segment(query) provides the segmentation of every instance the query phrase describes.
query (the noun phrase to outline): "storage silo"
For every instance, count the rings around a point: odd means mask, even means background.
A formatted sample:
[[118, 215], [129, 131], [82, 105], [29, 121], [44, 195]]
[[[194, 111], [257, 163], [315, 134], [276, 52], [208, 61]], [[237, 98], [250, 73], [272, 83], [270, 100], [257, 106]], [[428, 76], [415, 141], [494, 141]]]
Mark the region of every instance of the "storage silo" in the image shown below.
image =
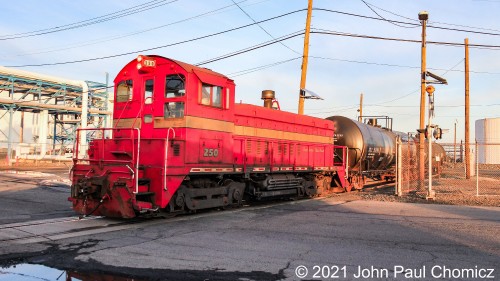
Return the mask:
[[477, 120], [475, 122], [475, 138], [478, 144], [478, 162], [481, 164], [500, 164], [500, 117], [498, 118], [488, 118]]

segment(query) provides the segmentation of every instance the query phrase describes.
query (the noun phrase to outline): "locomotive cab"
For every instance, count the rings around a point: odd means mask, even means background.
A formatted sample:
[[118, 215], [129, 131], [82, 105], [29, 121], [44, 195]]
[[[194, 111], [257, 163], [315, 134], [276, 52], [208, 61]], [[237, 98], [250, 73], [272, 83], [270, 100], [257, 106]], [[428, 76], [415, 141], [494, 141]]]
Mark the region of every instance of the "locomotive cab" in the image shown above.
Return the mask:
[[[232, 137], [233, 125], [231, 121], [234, 117], [233, 108], [229, 105], [234, 103], [234, 82], [226, 77], [210, 70], [157, 56], [140, 56], [135, 60], [131, 61], [119, 72], [114, 81], [115, 85], [113, 120], [113, 128], [96, 136], [111, 136], [111, 139], [95, 139], [89, 142], [86, 159], [75, 159], [72, 194], [74, 209], [84, 214], [92, 213], [109, 216], [132, 217], [138, 212], [148, 211], [165, 208], [191, 169], [188, 164], [195, 164], [197, 169], [204, 169], [215, 164], [230, 166], [232, 159]], [[90, 196], [94, 200], [102, 201], [100, 206], [92, 206], [91, 200], [85, 200]], [[114, 202], [115, 198], [125, 199], [125, 207], [117, 207], [124, 202]], [[119, 209], [120, 213], [109, 211]]]

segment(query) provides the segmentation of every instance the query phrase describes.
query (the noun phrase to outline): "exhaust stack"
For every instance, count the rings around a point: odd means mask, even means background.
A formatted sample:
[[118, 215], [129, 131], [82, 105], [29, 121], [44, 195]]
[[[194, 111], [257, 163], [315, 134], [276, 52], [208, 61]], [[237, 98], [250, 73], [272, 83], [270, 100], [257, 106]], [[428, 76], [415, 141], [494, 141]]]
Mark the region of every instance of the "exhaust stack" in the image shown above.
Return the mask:
[[272, 90], [263, 90], [262, 93], [261, 99], [264, 100], [264, 107], [272, 109], [272, 103], [275, 97], [275, 92]]

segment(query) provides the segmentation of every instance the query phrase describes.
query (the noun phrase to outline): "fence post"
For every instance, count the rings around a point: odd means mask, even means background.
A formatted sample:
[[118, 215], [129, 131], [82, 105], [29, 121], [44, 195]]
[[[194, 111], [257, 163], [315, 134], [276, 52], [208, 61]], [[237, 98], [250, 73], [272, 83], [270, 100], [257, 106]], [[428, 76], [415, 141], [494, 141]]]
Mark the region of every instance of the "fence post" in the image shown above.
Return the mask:
[[396, 153], [396, 161], [397, 165], [396, 167], [397, 171], [396, 175], [397, 180], [396, 181], [396, 195], [398, 196], [402, 196], [402, 145], [401, 138], [398, 136], [396, 139], [397, 152]]
[[476, 139], [475, 144], [475, 149], [476, 171], [476, 196], [479, 196], [479, 169], [478, 154], [479, 156], [478, 149], [478, 143]]

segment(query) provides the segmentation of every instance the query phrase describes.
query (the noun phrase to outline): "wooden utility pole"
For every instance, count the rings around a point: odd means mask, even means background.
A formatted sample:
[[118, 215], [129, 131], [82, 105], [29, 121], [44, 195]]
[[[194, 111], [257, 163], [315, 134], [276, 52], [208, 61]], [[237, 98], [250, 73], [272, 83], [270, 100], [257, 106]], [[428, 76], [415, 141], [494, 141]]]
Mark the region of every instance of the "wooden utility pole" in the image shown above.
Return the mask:
[[360, 96], [359, 114], [359, 116], [358, 121], [361, 122], [362, 122], [363, 110], [362, 111], [363, 107], [363, 93], [361, 93]]
[[301, 70], [301, 79], [300, 84], [299, 97], [298, 114], [303, 115], [304, 113], [304, 106], [305, 94], [306, 80], [308, 60], [309, 43], [310, 27], [312, 11], [313, 0], [308, 0], [308, 9], [307, 13], [305, 33], [304, 40], [304, 45], [302, 63]]
[[425, 129], [425, 109], [426, 87], [426, 25], [428, 18], [428, 13], [425, 11], [419, 13], [419, 19], [422, 24], [422, 31], [421, 54], [421, 87], [420, 110], [420, 122], [419, 127], [420, 131], [419, 136], [419, 190], [422, 191], [424, 186], [425, 174], [425, 151], [424, 147], [425, 139], [424, 133]]
[[469, 136], [469, 110], [470, 106], [469, 101], [469, 57], [468, 38], [465, 38], [464, 42], [465, 44], [465, 155], [466, 179], [470, 179], [471, 175], [470, 166], [470, 152], [469, 141], [470, 143]]

